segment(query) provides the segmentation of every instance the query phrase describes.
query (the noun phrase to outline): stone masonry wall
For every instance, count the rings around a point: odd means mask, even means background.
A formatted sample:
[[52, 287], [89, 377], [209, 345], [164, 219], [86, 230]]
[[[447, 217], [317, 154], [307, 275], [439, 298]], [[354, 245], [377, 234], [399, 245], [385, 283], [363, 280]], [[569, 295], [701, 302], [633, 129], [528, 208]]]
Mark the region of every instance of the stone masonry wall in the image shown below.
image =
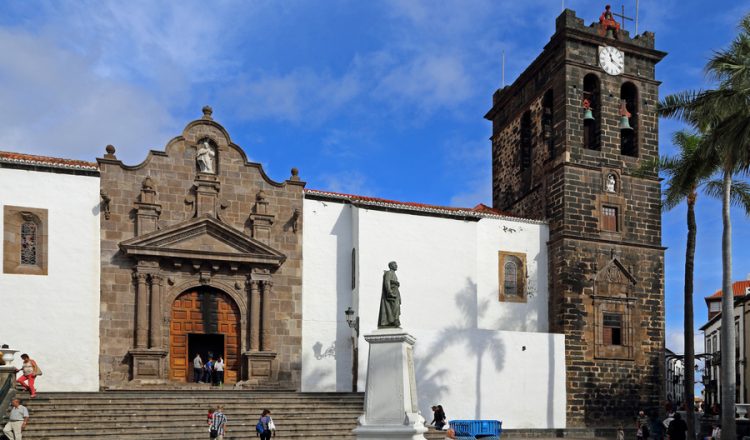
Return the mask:
[[[100, 383], [103, 387], [121, 384], [129, 379], [128, 350], [134, 347], [135, 329], [135, 283], [131, 276], [135, 262], [120, 251], [118, 244], [136, 235], [135, 207], [144, 179], [151, 177], [156, 191], [156, 202], [162, 206], [158, 222], [159, 230], [194, 218], [196, 200], [193, 193], [194, 179], [197, 173], [196, 160], [196, 142], [207, 137], [213, 140], [218, 148], [217, 155], [220, 205], [219, 220], [250, 236], [250, 217], [260, 189], [264, 191], [268, 202], [268, 213], [275, 216], [268, 245], [285, 254], [287, 259], [273, 277], [273, 296], [270, 302], [268, 322], [273, 349], [277, 352], [279, 384], [285, 388], [299, 389], [301, 366], [301, 297], [302, 219], [295, 216], [295, 209], [301, 216], [304, 184], [294, 177], [282, 183], [272, 182], [258, 164], [249, 163], [241, 148], [233, 144], [225, 130], [208, 116], [188, 124], [182, 134], [169, 142], [164, 151], [151, 151], [144, 162], [135, 166], [126, 166], [116, 159], [113, 151], [99, 159], [102, 192], [111, 199], [109, 218], [101, 217], [101, 329]], [[162, 264], [161, 269], [166, 276], [161, 311], [164, 322], [162, 336], [164, 350], [169, 348], [169, 325], [171, 302], [186, 286], [195, 286], [196, 271], [188, 265], [172, 266]], [[227, 267], [215, 268], [211, 283], [239, 301], [248, 301], [249, 289], [244, 282], [240, 283]], [[243, 331], [241, 352], [247, 349], [246, 326]], [[243, 321], [247, 321], [246, 308], [242, 311]]]
[[[594, 26], [587, 26], [568, 9], [557, 19], [557, 31], [540, 55], [512, 85], [494, 93], [492, 110], [485, 116], [493, 121], [493, 203], [495, 207], [526, 217], [549, 221], [550, 329], [566, 334], [567, 418], [569, 426], [607, 426], [629, 420], [639, 407], [657, 414], [662, 394], [664, 331], [663, 271], [663, 250], [661, 242], [660, 186], [656, 175], [634, 175], [644, 161], [658, 157], [658, 120], [655, 112], [659, 82], [654, 79], [655, 65], [665, 54], [654, 50], [653, 34], [648, 33], [632, 38], [624, 31], [619, 40], [599, 36]], [[583, 144], [583, 78], [591, 72], [600, 80], [600, 105], [601, 147], [599, 151], [586, 149]], [[633, 83], [638, 91], [637, 157], [623, 156], [620, 151], [620, 88], [625, 81]], [[538, 130], [541, 125], [541, 99], [548, 89], [554, 93], [554, 155], [542, 146]], [[626, 53], [625, 72], [618, 76], [607, 75], [598, 65], [598, 49], [600, 45], [616, 46]], [[602, 312], [621, 312], [625, 318], [622, 346], [608, 346], [602, 343]], [[530, 170], [520, 171], [520, 120], [526, 110], [531, 110], [534, 145]], [[618, 209], [618, 226], [616, 232], [603, 230], [602, 206]], [[607, 292], [607, 277], [620, 280], [623, 289], [617, 293]], [[615, 191], [609, 191], [605, 185], [610, 174], [616, 178]]]

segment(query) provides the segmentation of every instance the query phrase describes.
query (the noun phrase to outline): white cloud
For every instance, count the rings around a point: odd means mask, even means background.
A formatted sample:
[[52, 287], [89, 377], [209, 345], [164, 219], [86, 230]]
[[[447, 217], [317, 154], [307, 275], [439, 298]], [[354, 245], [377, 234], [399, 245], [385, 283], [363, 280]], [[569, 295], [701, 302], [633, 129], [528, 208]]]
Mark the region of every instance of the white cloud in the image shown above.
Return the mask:
[[[684, 329], [681, 327], [667, 327], [665, 344], [667, 348], [678, 354], [684, 354], [685, 347], [684, 338]], [[694, 353], [704, 353], [704, 334], [696, 330], [694, 334]]]
[[358, 78], [350, 73], [337, 77], [307, 69], [277, 75], [264, 73], [259, 73], [252, 75], [243, 75], [233, 80], [220, 94], [221, 103], [237, 112], [237, 116], [244, 119], [274, 119], [297, 123], [318, 123], [327, 118], [351, 101], [359, 92], [361, 88]]
[[0, 89], [0, 120], [4, 126], [0, 130], [0, 148], [11, 150], [78, 157], [90, 160], [96, 155], [102, 155], [105, 144], [112, 143], [119, 147], [118, 156], [134, 158], [127, 150], [136, 147], [139, 151], [138, 156], [142, 156], [143, 148], [154, 142], [167, 140], [167, 128], [175, 123], [164, 105], [146, 90], [134, 85], [98, 76], [94, 73], [90, 59], [74, 52], [57, 47], [52, 41], [23, 32], [0, 29], [0, 82], [6, 85]]
[[425, 54], [410, 61], [406, 64], [395, 65], [385, 74], [374, 89], [373, 96], [390, 103], [406, 103], [417, 106], [424, 111], [434, 112], [443, 107], [449, 107], [457, 105], [463, 102], [475, 92], [472, 86], [471, 76], [464, 66], [464, 62], [458, 54]]
[[324, 174], [317, 180], [323, 183], [321, 190], [357, 195], [370, 196], [376, 192], [375, 189], [364, 174], [355, 170], [351, 170], [338, 173], [330, 174]]

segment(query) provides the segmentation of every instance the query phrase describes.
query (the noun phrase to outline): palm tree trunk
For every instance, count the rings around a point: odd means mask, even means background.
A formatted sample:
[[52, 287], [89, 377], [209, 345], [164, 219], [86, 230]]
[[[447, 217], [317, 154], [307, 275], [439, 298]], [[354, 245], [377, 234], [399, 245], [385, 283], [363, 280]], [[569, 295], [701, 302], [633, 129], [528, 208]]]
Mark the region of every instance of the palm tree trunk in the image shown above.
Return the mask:
[[723, 183], [722, 217], [723, 221], [722, 248], [722, 305], [721, 328], [721, 410], [722, 438], [730, 440], [736, 439], [735, 405], [736, 379], [734, 309], [734, 301], [731, 283], [731, 271], [732, 265], [731, 246], [730, 196], [732, 179], [731, 170], [724, 170]]
[[687, 199], [687, 215], [688, 233], [686, 249], [684, 297], [684, 327], [685, 349], [684, 366], [685, 370], [684, 393], [687, 413], [686, 422], [688, 426], [687, 440], [696, 440], [695, 426], [694, 397], [694, 364], [695, 360], [694, 345], [693, 293], [694, 262], [695, 254], [697, 227], [695, 215], [696, 191], [692, 190]]

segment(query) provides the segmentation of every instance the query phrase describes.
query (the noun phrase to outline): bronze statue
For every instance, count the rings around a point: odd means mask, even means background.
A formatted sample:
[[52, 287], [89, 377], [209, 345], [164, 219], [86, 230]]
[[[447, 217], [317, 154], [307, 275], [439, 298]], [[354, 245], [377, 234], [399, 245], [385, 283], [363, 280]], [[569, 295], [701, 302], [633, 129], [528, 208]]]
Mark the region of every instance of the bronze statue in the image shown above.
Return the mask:
[[401, 299], [399, 289], [400, 284], [396, 275], [397, 263], [393, 261], [388, 264], [389, 270], [384, 272], [378, 324], [378, 328], [386, 328], [395, 327], [400, 328], [400, 311]]

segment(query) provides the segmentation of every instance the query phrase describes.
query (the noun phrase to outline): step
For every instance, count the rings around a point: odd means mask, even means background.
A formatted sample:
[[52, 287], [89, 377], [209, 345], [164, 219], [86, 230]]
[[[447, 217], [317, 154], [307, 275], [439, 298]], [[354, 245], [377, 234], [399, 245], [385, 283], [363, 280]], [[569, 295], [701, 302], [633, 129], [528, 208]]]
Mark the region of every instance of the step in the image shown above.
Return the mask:
[[95, 439], [129, 440], [142, 439], [207, 439], [206, 413], [209, 406], [222, 404], [229, 420], [227, 439], [255, 439], [255, 425], [262, 410], [267, 408], [273, 411], [279, 434], [282, 438], [301, 439], [354, 439], [352, 432], [357, 418], [362, 412], [364, 397], [362, 393], [298, 393], [286, 391], [261, 391], [234, 389], [207, 389], [169, 390], [126, 390], [80, 393], [39, 393], [37, 398], [31, 399], [23, 392], [21, 396], [32, 417], [23, 437], [28, 440]]

